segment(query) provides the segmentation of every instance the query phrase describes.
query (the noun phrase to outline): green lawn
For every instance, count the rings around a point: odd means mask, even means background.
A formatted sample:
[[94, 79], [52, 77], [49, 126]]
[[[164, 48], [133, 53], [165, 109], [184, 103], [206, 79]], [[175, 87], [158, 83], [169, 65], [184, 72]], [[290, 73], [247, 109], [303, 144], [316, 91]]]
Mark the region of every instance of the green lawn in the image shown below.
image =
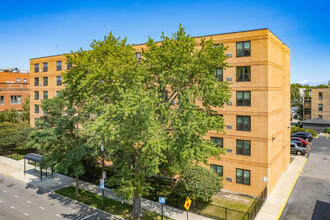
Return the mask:
[[[96, 208], [101, 209], [101, 205], [102, 197], [99, 195], [86, 191], [79, 189], [79, 195], [75, 195], [75, 187], [71, 186], [64, 188], [56, 191], [54, 192], [58, 194], [78, 201]], [[108, 212], [115, 215], [122, 217], [126, 219], [133, 219], [130, 215], [131, 209], [132, 211], [132, 206], [106, 197], [104, 199], [104, 211]], [[152, 212], [146, 211], [144, 211], [144, 216], [140, 219], [142, 220], [161, 219], [161, 216]], [[164, 217], [164, 219], [169, 219], [171, 218]]]

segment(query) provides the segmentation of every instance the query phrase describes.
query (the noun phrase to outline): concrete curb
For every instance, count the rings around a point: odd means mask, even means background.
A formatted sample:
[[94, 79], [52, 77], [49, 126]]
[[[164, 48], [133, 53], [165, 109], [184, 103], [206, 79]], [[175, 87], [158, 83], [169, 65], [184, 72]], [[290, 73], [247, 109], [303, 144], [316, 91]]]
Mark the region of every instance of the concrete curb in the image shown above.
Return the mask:
[[285, 207], [290, 196], [294, 187], [295, 186], [298, 179], [305, 164], [307, 160], [307, 158], [305, 155], [305, 160], [302, 166], [299, 171], [299, 173], [296, 178], [293, 185], [292, 186], [282, 207], [277, 217], [277, 220], [279, 220]]

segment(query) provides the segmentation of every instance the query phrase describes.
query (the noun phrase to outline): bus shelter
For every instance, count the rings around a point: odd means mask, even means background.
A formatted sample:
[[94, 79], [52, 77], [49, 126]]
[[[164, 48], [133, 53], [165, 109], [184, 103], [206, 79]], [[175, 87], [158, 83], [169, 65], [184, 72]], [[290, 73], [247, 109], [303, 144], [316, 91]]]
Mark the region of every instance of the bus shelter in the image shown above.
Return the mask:
[[[26, 160], [35, 162], [35, 173], [36, 171], [36, 167], [38, 162], [40, 169], [40, 178], [42, 182], [43, 173], [42, 172], [42, 166], [41, 168], [40, 164], [42, 161], [42, 155], [37, 154], [33, 153], [30, 153], [24, 156], [24, 176], [26, 173]], [[53, 179], [53, 170], [51, 167], [51, 175]], [[46, 168], [46, 177], [47, 175], [48, 170]]]

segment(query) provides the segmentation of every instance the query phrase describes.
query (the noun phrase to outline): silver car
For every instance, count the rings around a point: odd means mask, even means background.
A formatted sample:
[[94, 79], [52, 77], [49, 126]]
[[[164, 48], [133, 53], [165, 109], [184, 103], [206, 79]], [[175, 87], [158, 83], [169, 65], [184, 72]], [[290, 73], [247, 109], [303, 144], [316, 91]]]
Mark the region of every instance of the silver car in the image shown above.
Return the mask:
[[307, 151], [306, 147], [300, 147], [295, 143], [291, 142], [290, 151], [291, 154], [303, 155], [307, 153]]

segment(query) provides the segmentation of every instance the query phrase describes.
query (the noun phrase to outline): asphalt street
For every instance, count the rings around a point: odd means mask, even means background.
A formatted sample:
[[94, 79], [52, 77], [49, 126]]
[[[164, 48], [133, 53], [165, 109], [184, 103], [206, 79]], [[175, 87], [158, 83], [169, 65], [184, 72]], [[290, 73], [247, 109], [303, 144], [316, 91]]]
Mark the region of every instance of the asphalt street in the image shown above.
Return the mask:
[[317, 219], [324, 220], [330, 219], [330, 139], [325, 139], [324, 137], [320, 137], [313, 140], [313, 144], [305, 165], [300, 175], [285, 207], [281, 216], [281, 219], [286, 220], [302, 220], [306, 219], [319, 220]]
[[0, 220], [21, 220], [31, 219], [35, 220], [46, 219], [48, 220], [71, 219], [92, 220], [97, 219], [116, 219], [116, 218], [97, 209], [79, 203], [67, 198], [60, 196], [56, 194], [47, 192], [41, 189], [27, 185], [25, 183], [18, 181], [6, 176], [0, 175]]

